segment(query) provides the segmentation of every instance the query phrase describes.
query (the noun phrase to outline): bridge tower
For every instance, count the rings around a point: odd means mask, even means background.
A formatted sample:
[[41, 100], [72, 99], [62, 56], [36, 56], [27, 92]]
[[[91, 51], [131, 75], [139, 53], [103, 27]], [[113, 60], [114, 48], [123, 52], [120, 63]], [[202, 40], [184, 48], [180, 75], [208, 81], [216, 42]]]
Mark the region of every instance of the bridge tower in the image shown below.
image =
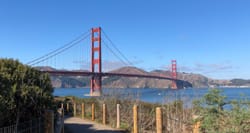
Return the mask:
[[[96, 72], [101, 73], [102, 71], [101, 48], [101, 27], [97, 27], [99, 28], [92, 28], [91, 31], [92, 35], [91, 36], [91, 46], [92, 44], [91, 53], [91, 71], [92, 73]], [[91, 77], [90, 86], [91, 90], [90, 91], [90, 96], [100, 96], [102, 93], [102, 79], [101, 75], [95, 75]]]
[[177, 81], [176, 83], [177, 75], [177, 65], [176, 60], [172, 60], [172, 70], [171, 75], [174, 80], [172, 80], [172, 89], [177, 89]]

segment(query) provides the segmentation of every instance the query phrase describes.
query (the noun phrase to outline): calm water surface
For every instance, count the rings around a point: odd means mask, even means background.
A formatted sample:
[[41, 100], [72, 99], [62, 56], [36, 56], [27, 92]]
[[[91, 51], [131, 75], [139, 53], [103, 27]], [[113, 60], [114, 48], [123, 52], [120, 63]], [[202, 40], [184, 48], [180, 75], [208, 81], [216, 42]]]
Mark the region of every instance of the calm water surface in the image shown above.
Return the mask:
[[[176, 90], [166, 89], [148, 89], [150, 88], [144, 89], [133, 89], [129, 88], [131, 89], [103, 89], [103, 92], [104, 96], [108, 97], [115, 96], [121, 98], [137, 99], [138, 100], [153, 103], [163, 103], [170, 102], [174, 100], [183, 100], [183, 101], [191, 103], [194, 99], [198, 99], [208, 92], [209, 88], [201, 89], [192, 88]], [[222, 89], [222, 95], [226, 96], [228, 101], [229, 100], [235, 100], [246, 99], [250, 100], [250, 88], [220, 88], [221, 91]], [[58, 88], [54, 90], [54, 95], [57, 96], [75, 96], [81, 98], [89, 98], [89, 95], [90, 89], [84, 88]]]

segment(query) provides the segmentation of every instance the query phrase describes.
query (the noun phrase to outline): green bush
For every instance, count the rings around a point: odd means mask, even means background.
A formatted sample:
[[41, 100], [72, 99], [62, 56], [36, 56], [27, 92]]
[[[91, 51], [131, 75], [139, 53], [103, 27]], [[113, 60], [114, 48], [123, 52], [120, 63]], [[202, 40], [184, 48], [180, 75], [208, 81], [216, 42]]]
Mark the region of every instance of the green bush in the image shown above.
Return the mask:
[[0, 126], [4, 126], [22, 121], [29, 120], [35, 117], [41, 116], [43, 110], [50, 107], [52, 102], [53, 98], [52, 94], [53, 90], [49, 76], [35, 69], [28, 66], [22, 64], [16, 60], [10, 59], [0, 59], [0, 117]]
[[[194, 102], [195, 115], [198, 116], [195, 120], [195, 122], [200, 121], [201, 123], [200, 131], [202, 132], [225, 133], [243, 133], [250, 132], [250, 110], [249, 106], [246, 101], [236, 101], [226, 102], [226, 97], [221, 95], [221, 91], [218, 89], [211, 89], [208, 94], [205, 95], [202, 99], [195, 101]], [[224, 109], [224, 105], [231, 105], [232, 107], [233, 108]]]

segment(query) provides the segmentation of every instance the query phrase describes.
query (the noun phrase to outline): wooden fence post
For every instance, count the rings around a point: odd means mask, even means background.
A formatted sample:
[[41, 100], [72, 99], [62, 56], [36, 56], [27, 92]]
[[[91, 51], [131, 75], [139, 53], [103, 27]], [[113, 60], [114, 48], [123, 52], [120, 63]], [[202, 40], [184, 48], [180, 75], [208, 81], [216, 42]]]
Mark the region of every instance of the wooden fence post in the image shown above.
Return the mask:
[[133, 130], [134, 132], [132, 133], [138, 133], [138, 107], [139, 106], [135, 105], [133, 107], [133, 123], [134, 121], [133, 126], [134, 127]]
[[156, 110], [156, 133], [162, 133], [162, 111], [160, 107], [157, 107]]
[[106, 104], [103, 104], [103, 124], [106, 125]]
[[92, 121], [95, 121], [95, 105], [96, 104], [92, 103]]
[[32, 133], [32, 127], [33, 129], [32, 124], [32, 120], [30, 120], [30, 133]]
[[86, 118], [85, 117], [85, 105], [86, 104], [82, 103], [82, 119]]
[[199, 133], [200, 123], [200, 121], [199, 121], [197, 122], [196, 122], [193, 129], [193, 133]]
[[60, 133], [64, 133], [64, 108], [62, 108], [62, 132]]
[[45, 119], [44, 123], [45, 127], [45, 133], [54, 133], [54, 112], [51, 110], [46, 110], [45, 113]]
[[117, 104], [117, 126], [115, 127], [120, 128], [120, 104]]
[[76, 103], [74, 103], [74, 107], [73, 110], [74, 110], [73, 113], [74, 111], [73, 116], [76, 117]]
[[64, 109], [63, 108], [59, 108], [58, 107], [57, 112], [56, 118], [57, 116], [56, 120], [56, 124], [55, 122], [56, 125], [55, 128], [55, 132], [58, 133], [64, 133]]
[[68, 114], [69, 112], [69, 103], [66, 104], [66, 110]]

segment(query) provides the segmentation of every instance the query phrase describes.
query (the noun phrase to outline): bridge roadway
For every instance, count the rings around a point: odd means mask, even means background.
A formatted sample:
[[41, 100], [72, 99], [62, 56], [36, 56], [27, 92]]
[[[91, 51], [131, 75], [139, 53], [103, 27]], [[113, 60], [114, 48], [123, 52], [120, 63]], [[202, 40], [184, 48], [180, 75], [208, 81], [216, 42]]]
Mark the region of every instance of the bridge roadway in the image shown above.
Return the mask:
[[175, 79], [165, 76], [148, 75], [132, 74], [117, 73], [113, 73], [107, 72], [108, 73], [102, 72], [103, 73], [95, 72], [79, 71], [69, 71], [61, 70], [58, 70], [54, 71], [43, 71], [41, 72], [49, 73], [51, 75], [56, 75], [61, 76], [59, 75], [74, 76], [103, 76], [101, 77], [109, 76], [113, 76], [130, 77], [147, 78], [161, 79], [170, 80], [179, 81], [183, 81], [181, 80]]

